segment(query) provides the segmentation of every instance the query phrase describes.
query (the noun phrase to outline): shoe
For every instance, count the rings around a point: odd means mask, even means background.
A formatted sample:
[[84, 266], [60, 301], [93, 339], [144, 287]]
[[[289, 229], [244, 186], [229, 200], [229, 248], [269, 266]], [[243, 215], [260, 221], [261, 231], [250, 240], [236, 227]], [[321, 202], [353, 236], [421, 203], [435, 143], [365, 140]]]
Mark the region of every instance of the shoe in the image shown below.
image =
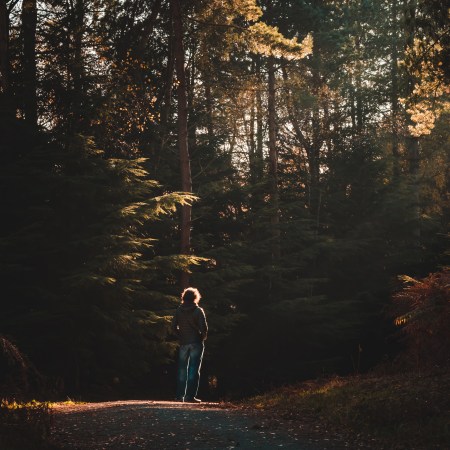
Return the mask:
[[194, 398], [191, 399], [185, 398], [184, 401], [190, 403], [200, 403], [203, 401], [199, 399], [194, 397]]
[[174, 400], [174, 401], [179, 402], [184, 402], [184, 398], [180, 398], [176, 397]]

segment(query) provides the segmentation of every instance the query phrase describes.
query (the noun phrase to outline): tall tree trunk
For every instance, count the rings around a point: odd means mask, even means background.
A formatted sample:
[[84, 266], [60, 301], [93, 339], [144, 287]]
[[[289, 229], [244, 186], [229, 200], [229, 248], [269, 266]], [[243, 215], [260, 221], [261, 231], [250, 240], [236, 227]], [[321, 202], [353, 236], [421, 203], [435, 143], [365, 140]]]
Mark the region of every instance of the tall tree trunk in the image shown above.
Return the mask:
[[206, 121], [208, 141], [208, 145], [211, 146], [213, 145], [214, 137], [214, 130], [213, 107], [213, 100], [211, 88], [211, 78], [207, 73], [204, 80], [205, 88], [206, 113]]
[[[188, 112], [194, 111], [195, 89], [195, 82], [197, 74], [196, 59], [196, 53], [195, 44], [190, 48], [189, 55], [189, 67], [186, 71], [187, 85], [186, 84], [187, 102], [187, 106]], [[190, 155], [194, 153], [196, 148], [197, 140], [197, 123], [195, 120], [191, 121], [188, 120], [188, 146]]]
[[252, 186], [251, 203], [251, 211], [258, 212], [264, 206], [266, 191], [261, 183], [264, 178], [265, 165], [263, 153], [264, 133], [264, 112], [262, 94], [262, 90], [266, 90], [266, 81], [261, 79], [261, 56], [254, 56], [252, 63], [252, 73], [255, 74], [255, 87], [251, 99], [248, 141], [249, 155], [249, 180]]
[[249, 162], [250, 180], [253, 185], [257, 183], [258, 177], [257, 179], [256, 156], [256, 143], [255, 139], [256, 135], [255, 131], [256, 109], [256, 93], [253, 93], [252, 97], [250, 113], [249, 134]]
[[[257, 93], [259, 90], [259, 84], [255, 84], [256, 88], [252, 94], [250, 112], [249, 135], [249, 164], [250, 180], [253, 186], [260, 181], [259, 174], [258, 160], [257, 153], [257, 144], [256, 140], [257, 134], [256, 130], [257, 122], [256, 124], [257, 116]], [[252, 70], [253, 74], [256, 70], [257, 66], [255, 59], [253, 59], [252, 64]], [[253, 196], [255, 199], [255, 192]]]
[[172, 101], [174, 66], [174, 43], [173, 28], [170, 32], [168, 50], [168, 59], [165, 71], [165, 83], [162, 95], [162, 100], [160, 117], [159, 138], [159, 147], [154, 150], [154, 175], [156, 178], [156, 172], [157, 172], [162, 158], [165, 153], [164, 149], [167, 143], [169, 135], [169, 120]]
[[364, 107], [362, 95], [362, 79], [361, 74], [362, 73], [358, 72], [356, 80], [356, 110], [357, 128], [357, 132], [358, 134], [362, 132], [363, 128], [364, 120], [364, 114], [363, 109]]
[[319, 69], [320, 71], [320, 57], [316, 51], [314, 56], [315, 61], [314, 66], [312, 69], [312, 89], [315, 99], [312, 110], [312, 145], [307, 150], [309, 170], [309, 205], [312, 213], [316, 218], [317, 224], [319, 221], [319, 197], [320, 157], [321, 148], [323, 144], [319, 106], [321, 79]]
[[9, 78], [10, 73], [9, 50], [9, 14], [6, 3], [6, 0], [0, 0], [0, 119], [3, 123], [4, 118], [9, 118], [13, 116], [11, 104], [11, 100]]
[[263, 111], [262, 91], [261, 70], [261, 64], [260, 57], [257, 57], [257, 63], [256, 68], [258, 75], [260, 79], [256, 93], [256, 138], [255, 161], [255, 168], [257, 175], [258, 180], [262, 180], [264, 172], [264, 161], [263, 148], [264, 134]]
[[71, 66], [71, 74], [73, 81], [72, 104], [73, 122], [72, 126], [75, 133], [79, 132], [83, 129], [84, 116], [83, 112], [84, 88], [84, 71], [83, 48], [83, 44], [85, 13], [84, 0], [76, 0], [72, 13], [73, 53], [73, 60]]
[[[420, 206], [419, 179], [420, 157], [420, 138], [411, 134], [406, 137], [406, 147], [408, 162], [408, 167], [414, 201], [413, 207], [414, 221], [412, 232], [414, 243], [417, 253], [420, 253], [420, 238], [421, 234], [420, 223]], [[404, 0], [404, 17], [406, 44], [406, 51], [414, 48], [414, 39], [416, 31], [416, 16], [417, 0]], [[411, 72], [407, 76], [407, 96], [412, 95], [416, 81], [415, 77]], [[412, 126], [412, 121], [408, 117], [408, 124]]]
[[22, 23], [23, 55], [22, 59], [23, 69], [23, 95], [24, 93], [23, 109], [26, 123], [34, 131], [37, 127], [37, 76], [36, 53], [36, 37], [37, 13], [36, 0], [23, 0], [22, 7]]
[[269, 183], [271, 207], [272, 211], [271, 220], [272, 246], [272, 258], [273, 262], [277, 262], [280, 257], [280, 244], [279, 211], [278, 170], [277, 171], [278, 161], [278, 156], [276, 138], [276, 116], [275, 69], [275, 64], [274, 57], [270, 56], [268, 60], [268, 118], [269, 140]]
[[[172, 19], [174, 34], [174, 48], [175, 62], [178, 85], [177, 89], [178, 105], [178, 142], [181, 173], [181, 188], [183, 192], [192, 193], [192, 185], [188, 139], [188, 124], [187, 91], [183, 39], [183, 29], [182, 24], [180, 0], [171, 0], [171, 5]], [[191, 206], [183, 205], [181, 212], [181, 239], [180, 252], [185, 255], [190, 254], [191, 248], [190, 240], [191, 234]], [[189, 276], [187, 272], [183, 272], [181, 276], [180, 283], [182, 288], [186, 288], [189, 284]]]
[[350, 81], [349, 79], [350, 84], [349, 89], [350, 112], [353, 133], [356, 133], [355, 132], [357, 125], [356, 118], [355, 93], [355, 89], [353, 83], [353, 77], [354, 76], [350, 75]]
[[364, 56], [364, 49], [361, 44], [363, 31], [361, 23], [363, 19], [362, 14], [362, 6], [361, 2], [356, 2], [355, 16], [352, 17], [352, 27], [355, 33], [354, 40], [353, 59], [354, 63], [353, 74], [351, 74], [351, 100], [352, 130], [354, 135], [358, 135], [361, 133], [363, 126], [363, 112], [362, 83], [363, 60]]
[[[356, 87], [355, 91], [356, 91], [356, 129], [357, 134], [361, 133], [363, 128], [364, 116], [363, 110], [362, 85], [362, 72], [363, 66], [362, 59], [361, 38], [359, 33], [356, 38], [356, 55], [357, 53], [356, 68], [355, 81]], [[359, 32], [362, 32], [358, 25]]]
[[406, 139], [406, 145], [408, 156], [409, 170], [409, 174], [411, 182], [413, 198], [414, 199], [413, 206], [414, 225], [412, 232], [415, 246], [419, 249], [420, 245], [421, 230], [420, 223], [420, 197], [419, 180], [420, 158], [420, 141], [418, 137], [414, 136], [408, 136]]
[[391, 111], [392, 133], [392, 145], [393, 167], [393, 177], [394, 181], [398, 180], [400, 172], [399, 149], [399, 97], [398, 74], [398, 38], [397, 34], [398, 32], [397, 28], [398, 24], [398, 9], [397, 0], [393, 0], [391, 4], [391, 25], [392, 29], [391, 34]]

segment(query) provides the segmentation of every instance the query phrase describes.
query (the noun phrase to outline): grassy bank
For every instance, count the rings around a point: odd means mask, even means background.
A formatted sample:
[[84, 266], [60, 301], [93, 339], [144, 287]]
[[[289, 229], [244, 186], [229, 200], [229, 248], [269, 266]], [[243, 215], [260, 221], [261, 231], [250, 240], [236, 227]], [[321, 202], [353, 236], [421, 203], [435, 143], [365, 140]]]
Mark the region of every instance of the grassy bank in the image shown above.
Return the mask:
[[0, 403], [0, 449], [11, 450], [49, 450], [54, 448], [48, 444], [48, 439], [50, 435], [51, 417], [50, 405], [46, 402], [43, 403], [34, 401], [27, 403], [19, 403], [2, 400]]
[[415, 449], [439, 449], [450, 448], [450, 371], [422, 374], [412, 373], [393, 375], [336, 378], [325, 381], [314, 381], [278, 389], [269, 393], [248, 400], [248, 406], [269, 411], [273, 415], [295, 421], [306, 421], [335, 429], [350, 436], [362, 436], [372, 443], [370, 448]]

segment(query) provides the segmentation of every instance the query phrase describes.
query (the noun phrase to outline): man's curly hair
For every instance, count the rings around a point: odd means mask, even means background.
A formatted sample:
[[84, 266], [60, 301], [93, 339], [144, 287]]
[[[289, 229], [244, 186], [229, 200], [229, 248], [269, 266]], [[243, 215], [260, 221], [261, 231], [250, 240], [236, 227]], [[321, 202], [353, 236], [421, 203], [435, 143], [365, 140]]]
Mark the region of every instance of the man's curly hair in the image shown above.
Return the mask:
[[193, 303], [198, 304], [201, 298], [201, 295], [197, 288], [189, 287], [182, 292], [181, 297], [182, 302], [186, 304]]

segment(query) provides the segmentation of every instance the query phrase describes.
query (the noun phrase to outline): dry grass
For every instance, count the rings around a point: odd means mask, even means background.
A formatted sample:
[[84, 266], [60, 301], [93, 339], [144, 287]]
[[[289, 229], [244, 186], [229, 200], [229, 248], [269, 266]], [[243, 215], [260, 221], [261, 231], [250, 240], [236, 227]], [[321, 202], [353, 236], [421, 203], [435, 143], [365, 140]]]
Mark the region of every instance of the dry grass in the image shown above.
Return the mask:
[[380, 448], [437, 449], [450, 448], [450, 372], [446, 370], [438, 373], [419, 374], [413, 373], [384, 376], [367, 376], [340, 378], [335, 378], [325, 381], [315, 381], [282, 388], [247, 401], [249, 406], [279, 414], [283, 418], [302, 421], [306, 419], [345, 432], [349, 435], [364, 435], [376, 439]]
[[51, 418], [51, 411], [48, 403], [34, 401], [26, 403], [18, 403], [14, 401], [1, 400], [0, 405], [0, 448], [11, 450], [42, 450], [51, 448], [47, 442], [50, 434]]

